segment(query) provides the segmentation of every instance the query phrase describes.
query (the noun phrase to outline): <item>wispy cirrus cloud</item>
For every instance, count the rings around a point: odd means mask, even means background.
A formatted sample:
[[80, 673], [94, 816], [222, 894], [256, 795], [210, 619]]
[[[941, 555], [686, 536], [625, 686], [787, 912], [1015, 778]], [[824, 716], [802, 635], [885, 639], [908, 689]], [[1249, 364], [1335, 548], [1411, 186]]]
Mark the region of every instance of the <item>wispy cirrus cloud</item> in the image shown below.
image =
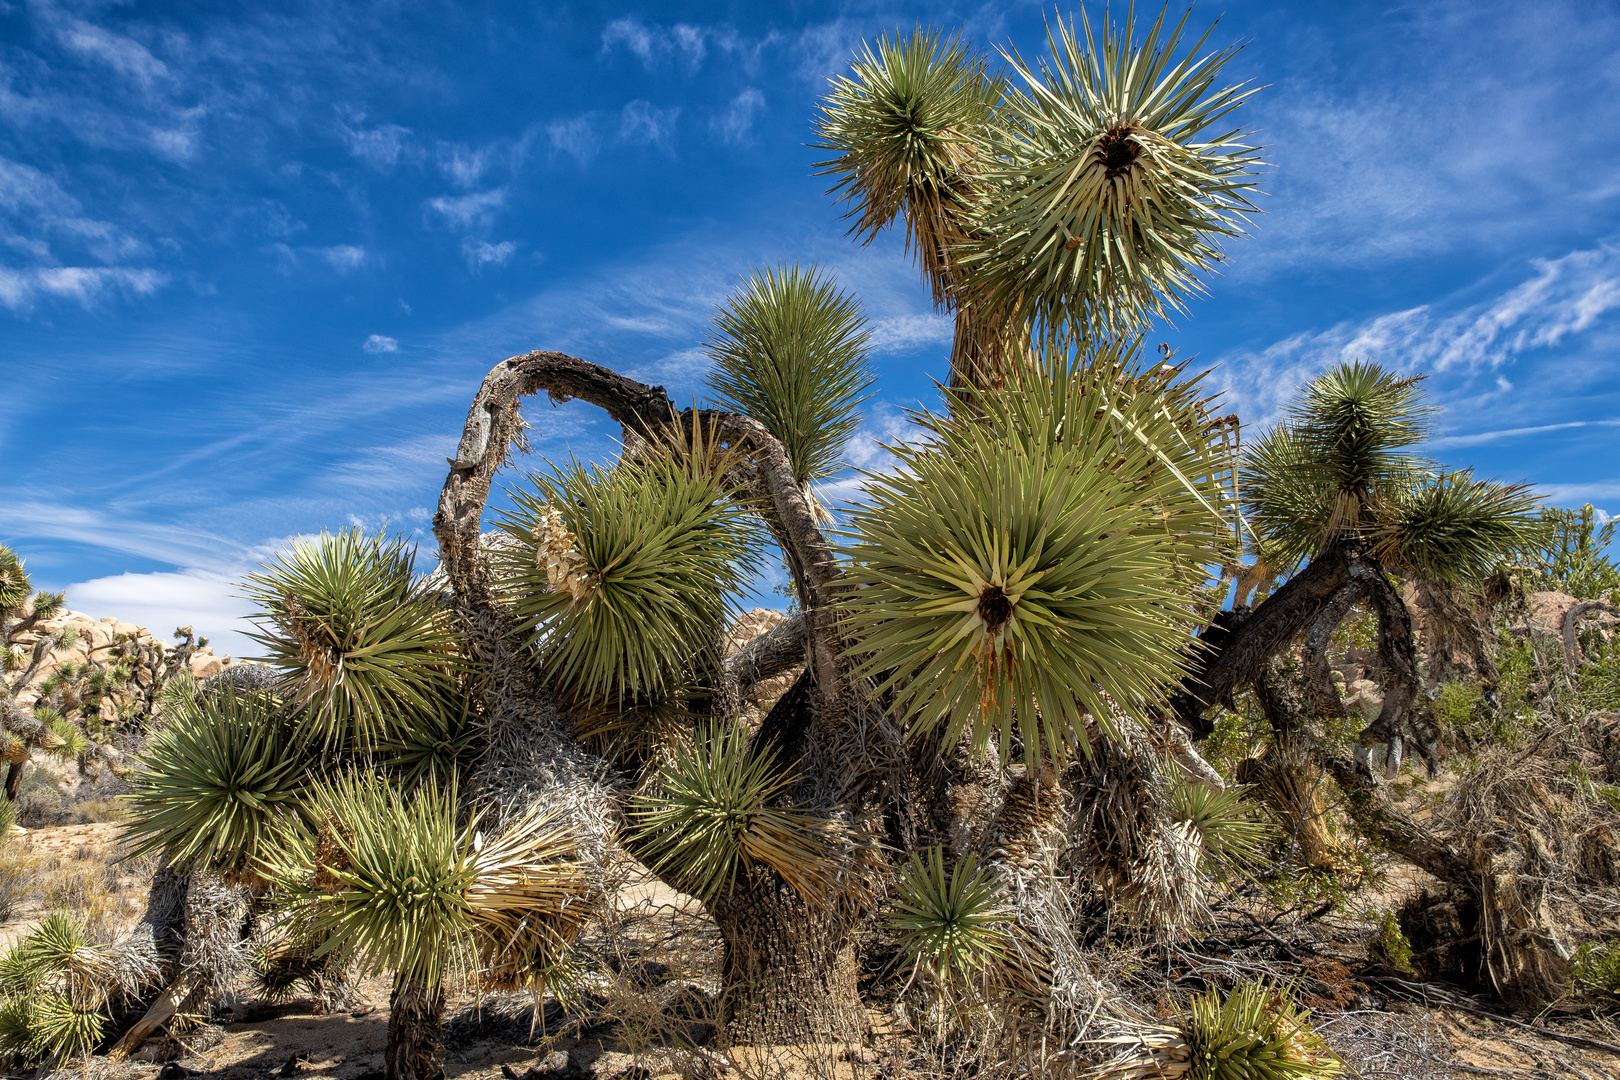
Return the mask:
[[[1575, 251], [1556, 259], [1534, 260], [1531, 277], [1491, 298], [1447, 312], [1445, 304], [1428, 304], [1292, 335], [1263, 348], [1226, 354], [1216, 377], [1249, 421], [1273, 418], [1280, 404], [1299, 386], [1333, 363], [1368, 359], [1399, 371], [1449, 376], [1459, 391], [1497, 399], [1512, 388], [1512, 368], [1523, 358], [1570, 344], [1577, 338], [1604, 330], [1608, 315], [1620, 308], [1620, 245], [1608, 240], [1594, 248]], [[1556, 405], [1544, 384], [1540, 395], [1512, 403], [1515, 412]], [[1581, 365], [1561, 365], [1560, 378], [1582, 377]]]

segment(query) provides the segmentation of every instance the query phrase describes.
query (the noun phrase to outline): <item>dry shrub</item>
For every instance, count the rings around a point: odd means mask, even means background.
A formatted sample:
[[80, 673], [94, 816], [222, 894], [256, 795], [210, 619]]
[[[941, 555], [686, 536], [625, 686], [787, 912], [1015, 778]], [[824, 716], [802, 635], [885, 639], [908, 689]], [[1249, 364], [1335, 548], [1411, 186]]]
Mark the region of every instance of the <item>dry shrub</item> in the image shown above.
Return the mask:
[[[1487, 751], [1474, 773], [1459, 783], [1436, 811], [1434, 825], [1453, 847], [1467, 854], [1479, 884], [1476, 898], [1453, 897], [1458, 933], [1464, 937], [1478, 935], [1482, 952], [1476, 977], [1511, 1002], [1533, 1007], [1556, 1000], [1569, 989], [1570, 955], [1577, 945], [1610, 932], [1620, 908], [1615, 899], [1617, 874], [1616, 837], [1620, 837], [1620, 813], [1591, 778], [1606, 767], [1599, 748], [1591, 746], [1575, 726], [1554, 723], [1524, 752]], [[1447, 946], [1442, 932], [1435, 946]]]
[[119, 822], [125, 820], [131, 811], [127, 800], [114, 797], [105, 797], [86, 800], [75, 804], [73, 807], [86, 823], [98, 823]]
[[1243, 760], [1235, 771], [1238, 782], [1252, 787], [1256, 795], [1276, 817], [1300, 862], [1309, 867], [1331, 873], [1340, 873], [1356, 867], [1356, 859], [1335, 824], [1325, 791], [1326, 778], [1321, 766], [1302, 750], [1280, 746], [1260, 756]]
[[39, 868], [38, 860], [15, 845], [7, 844], [0, 848], [0, 922], [8, 921], [17, 915], [19, 908], [31, 889], [34, 878]]
[[50, 909], [63, 909], [85, 916], [96, 906], [109, 911], [117, 907], [114, 898], [120, 886], [116, 869], [106, 864], [83, 860], [48, 871], [40, 881], [39, 890], [45, 906]]

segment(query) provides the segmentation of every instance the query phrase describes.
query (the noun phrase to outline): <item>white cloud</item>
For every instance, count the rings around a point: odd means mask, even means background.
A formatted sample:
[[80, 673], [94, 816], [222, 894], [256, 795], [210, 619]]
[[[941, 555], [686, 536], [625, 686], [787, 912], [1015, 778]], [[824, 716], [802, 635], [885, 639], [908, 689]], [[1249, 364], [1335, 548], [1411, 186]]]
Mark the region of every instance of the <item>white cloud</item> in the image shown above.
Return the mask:
[[[369, 129], [353, 127], [340, 123], [339, 129], [348, 143], [351, 155], [380, 172], [389, 172], [396, 166], [410, 145], [411, 129], [395, 124], [387, 124]], [[356, 125], [365, 119], [362, 113], [354, 118]]]
[[653, 144], [668, 149], [681, 108], [660, 109], [643, 100], [637, 99], [625, 105], [621, 113], [620, 138], [630, 143]]
[[366, 261], [367, 253], [363, 247], [351, 245], [337, 245], [337, 246], [315, 249], [338, 274], [346, 274], [356, 269]]
[[918, 348], [944, 346], [948, 349], [954, 337], [954, 324], [951, 317], [939, 313], [919, 314], [912, 313], [883, 317], [871, 322], [870, 349], [876, 353], [900, 352]]
[[595, 130], [594, 115], [588, 114], [567, 120], [552, 122], [545, 128], [552, 150], [568, 154], [573, 157], [582, 165], [588, 164], [598, 151], [600, 140]]
[[751, 86], [742, 91], [730, 104], [726, 112], [715, 117], [711, 122], [711, 127], [725, 142], [736, 143], [746, 139], [757, 115], [765, 110], [766, 104], [763, 92]]
[[168, 282], [170, 275], [150, 269], [68, 266], [35, 268], [23, 270], [0, 267], [0, 303], [13, 310], [24, 311], [31, 307], [36, 297], [41, 295], [76, 300], [88, 310], [107, 291], [117, 291], [127, 295], [144, 296], [151, 294]]
[[1494, 396], [1513, 388], [1501, 372], [1526, 355], [1563, 344], [1569, 337], [1591, 331], [1606, 313], [1620, 308], [1620, 246], [1607, 242], [1596, 248], [1572, 252], [1558, 259], [1533, 261], [1534, 276], [1494, 298], [1447, 315], [1428, 304], [1322, 330], [1302, 332], [1257, 351], [1246, 351], [1225, 357], [1217, 376], [1249, 422], [1273, 417], [1282, 400], [1326, 367], [1342, 361], [1370, 360], [1399, 371], [1487, 377]]
[[506, 198], [506, 189], [502, 187], [487, 191], [460, 196], [441, 196], [427, 200], [427, 206], [440, 214], [454, 227], [464, 230], [489, 227], [496, 212], [504, 206]]
[[58, 32], [62, 43], [70, 49], [85, 56], [101, 61], [116, 71], [131, 78], [149, 88], [154, 81], [168, 74], [167, 66], [140, 43], [75, 18], [60, 27]]
[[517, 245], [514, 241], [503, 241], [497, 244], [468, 239], [463, 241], [462, 247], [463, 255], [470, 269], [476, 272], [488, 265], [504, 265], [516, 251]]
[[1575, 421], [1472, 433], [1433, 439], [1425, 444], [1429, 449], [1444, 449], [1491, 444], [1502, 440], [1557, 431], [1596, 427], [1609, 427], [1620, 426], [1620, 418], [1615, 420]]
[[652, 69], [665, 58], [678, 56], [691, 68], [696, 68], [706, 56], [709, 39], [714, 38], [723, 45], [736, 35], [727, 31], [719, 31], [683, 23], [666, 29], [655, 24], [650, 25], [636, 16], [624, 16], [608, 24], [602, 35], [602, 50], [605, 55], [616, 46], [622, 46], [640, 59], [645, 67]]
[[491, 146], [474, 149], [458, 144], [441, 144], [438, 154], [440, 171], [457, 186], [465, 189], [476, 186], [492, 165], [497, 154], [496, 148]]
[[362, 346], [363, 351], [373, 354], [393, 353], [398, 351], [398, 342], [394, 338], [374, 333], [368, 336]]
[[126, 573], [71, 584], [67, 588], [67, 606], [97, 618], [108, 616], [148, 627], [156, 637], [167, 639], [175, 628], [189, 625], [201, 637], [208, 637], [216, 655], [253, 656], [261, 650], [247, 635], [252, 628], [246, 617], [254, 611], [254, 604], [240, 597], [239, 578], [197, 569], [187, 569], [176, 572]]

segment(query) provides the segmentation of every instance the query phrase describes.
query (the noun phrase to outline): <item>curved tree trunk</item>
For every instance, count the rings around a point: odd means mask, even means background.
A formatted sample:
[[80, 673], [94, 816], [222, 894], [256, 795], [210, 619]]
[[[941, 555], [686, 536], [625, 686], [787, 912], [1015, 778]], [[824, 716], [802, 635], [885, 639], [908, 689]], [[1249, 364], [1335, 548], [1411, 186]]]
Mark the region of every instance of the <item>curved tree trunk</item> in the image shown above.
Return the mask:
[[442, 1080], [445, 1074], [440, 1029], [444, 1000], [443, 987], [396, 977], [390, 999], [390, 1010], [385, 1057], [385, 1080]]
[[[500, 667], [497, 682], [514, 687], [513, 699], [544, 693], [513, 640], [511, 619], [495, 599], [479, 551], [482, 514], [494, 477], [520, 430], [520, 399], [544, 390], [554, 403], [576, 398], [603, 409], [634, 438], [701, 423], [740, 458], [739, 471], [793, 572], [804, 614], [784, 633], [724, 670], [722, 681], [737, 687], [786, 661], [807, 663], [806, 673], [766, 722], [769, 740], [790, 748], [802, 771], [793, 796], [802, 805], [839, 806], [877, 796], [903, 802], [894, 760], [904, 767], [904, 749], [888, 718], [867, 717], [859, 692], [850, 686], [832, 606], [843, 575], [790, 468], [784, 447], [760, 422], [735, 413], [676, 409], [662, 388], [646, 386], [595, 364], [559, 353], [535, 352], [505, 360], [489, 372], [475, 397], [433, 521], [442, 559], [477, 651]], [[855, 901], [832, 898], [828, 909], [812, 908], [771, 874], [710, 905], [727, 943], [724, 991], [739, 1039], [793, 1040], [857, 1037], [866, 1027], [856, 983]], [[514, 714], [504, 723], [533, 724], [544, 710], [515, 701], [499, 711]]]

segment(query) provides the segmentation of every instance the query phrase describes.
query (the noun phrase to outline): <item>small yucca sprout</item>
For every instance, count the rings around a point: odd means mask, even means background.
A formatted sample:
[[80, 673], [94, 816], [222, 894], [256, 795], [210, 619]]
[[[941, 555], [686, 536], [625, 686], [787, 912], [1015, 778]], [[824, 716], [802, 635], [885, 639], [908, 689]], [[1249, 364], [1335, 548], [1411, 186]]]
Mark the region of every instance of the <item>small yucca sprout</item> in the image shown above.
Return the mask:
[[1290, 1003], [1281, 989], [1264, 984], [1245, 984], [1224, 997], [1215, 989], [1193, 999], [1178, 1024], [1188, 1047], [1191, 1080], [1306, 1080], [1338, 1076], [1343, 1070], [1342, 1060], [1324, 1045], [1323, 1038], [1309, 1026], [1307, 1011]]
[[[503, 585], [514, 597], [513, 608], [540, 648], [542, 667], [568, 692], [583, 700], [660, 694], [673, 684], [689, 658], [708, 647], [726, 609], [726, 595], [741, 585], [754, 559], [752, 532], [739, 508], [727, 502], [721, 478], [691, 470], [673, 455], [659, 454], [621, 463], [609, 472], [576, 464], [552, 476], [532, 476], [533, 490], [513, 492], [517, 509], [503, 520], [503, 528], [518, 541], [502, 564]], [[564, 558], [558, 553], [564, 531], [573, 553]]]
[[19, 1055], [32, 1055], [34, 1048], [34, 1033], [32, 1023], [32, 1003], [30, 998], [19, 993], [8, 990], [6, 996], [0, 999], [0, 1052]]
[[1268, 852], [1281, 838], [1280, 830], [1263, 816], [1258, 807], [1244, 800], [1240, 789], [1230, 788], [1219, 793], [1199, 783], [1183, 780], [1171, 786], [1172, 818], [1191, 824], [1201, 838], [1206, 861], [1224, 869], [1241, 873], [1250, 872], [1264, 862]]
[[644, 860], [653, 868], [676, 877], [687, 891], [707, 903], [731, 891], [757, 864], [772, 869], [812, 905], [827, 901], [842, 861], [841, 850], [849, 841], [848, 829], [827, 815], [796, 808], [766, 805], [794, 782], [794, 775], [777, 767], [774, 754], [750, 754], [748, 734], [739, 727], [714, 724], [700, 728], [691, 744], [676, 747], [658, 774], [658, 793], [636, 796], [631, 811]]
[[937, 845], [924, 852], [913, 853], [895, 890], [895, 910], [889, 926], [900, 935], [902, 946], [914, 972], [923, 971], [945, 986], [985, 973], [991, 965], [1007, 958], [1007, 928], [1010, 915], [1001, 901], [994, 875], [988, 867], [980, 868], [975, 855], [969, 855], [947, 871], [942, 846]]
[[292, 810], [301, 792], [303, 763], [295, 750], [291, 724], [277, 701], [265, 694], [241, 694], [228, 685], [221, 694], [179, 699], [169, 712], [168, 726], [153, 737], [147, 753], [136, 758], [139, 768], [132, 779], [130, 835], [136, 841], [131, 855], [166, 848], [176, 863], [194, 862], [248, 872], [263, 854], [279, 818]]
[[33, 1056], [40, 1058], [53, 1056], [63, 1060], [86, 1056], [101, 1040], [106, 1018], [97, 1011], [77, 1009], [67, 994], [49, 991], [31, 1001], [29, 1024]]
[[259, 603], [263, 613], [255, 617], [261, 632], [251, 635], [265, 647], [267, 660], [288, 673], [283, 692], [310, 713], [300, 726], [300, 734], [331, 743], [354, 735], [369, 749], [391, 721], [433, 711], [439, 698], [452, 694], [460, 662], [449, 613], [438, 604], [414, 573], [414, 556], [402, 538], [366, 537], [358, 528], [295, 543], [245, 582], [245, 595]]

